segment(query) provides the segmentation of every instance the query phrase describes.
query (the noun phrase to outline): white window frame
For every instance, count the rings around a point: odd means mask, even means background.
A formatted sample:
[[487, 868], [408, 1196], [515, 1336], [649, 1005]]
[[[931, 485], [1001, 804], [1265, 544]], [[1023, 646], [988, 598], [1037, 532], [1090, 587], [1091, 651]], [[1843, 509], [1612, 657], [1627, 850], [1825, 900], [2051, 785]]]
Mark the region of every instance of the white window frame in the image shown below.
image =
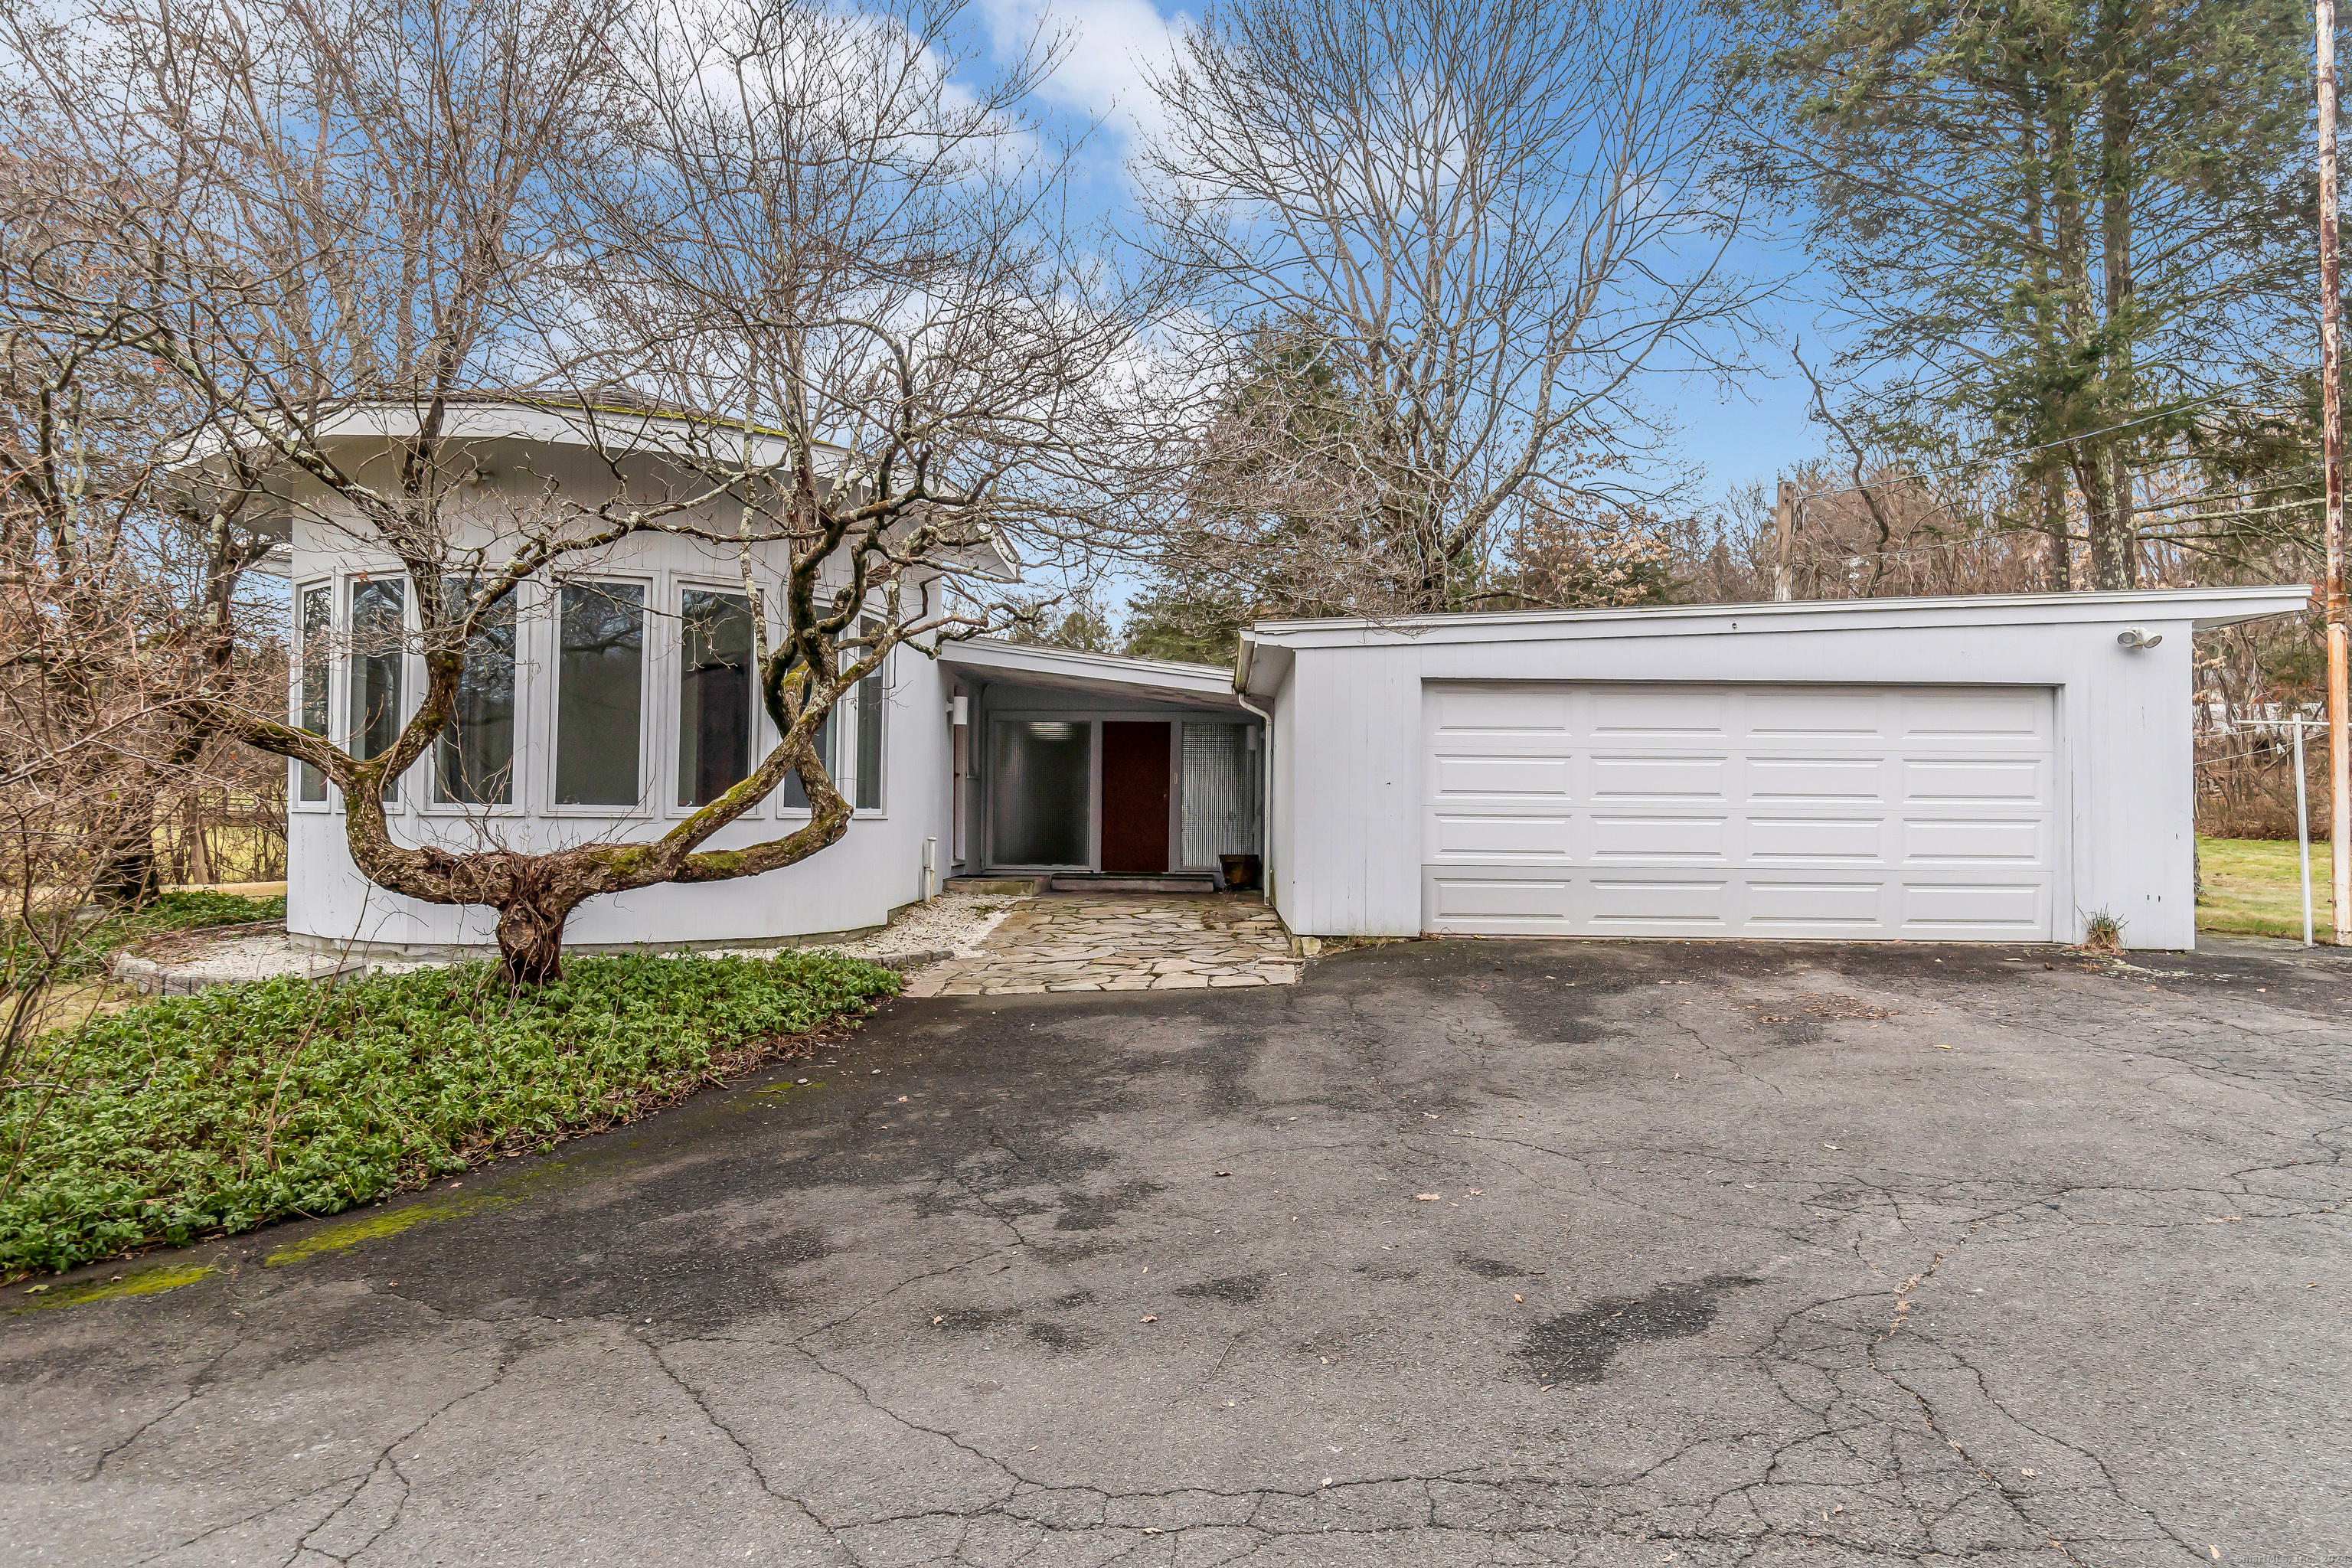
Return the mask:
[[[346, 645], [336, 663], [338, 676], [331, 678], [331, 732], [345, 753], [353, 754], [355, 738], [350, 731], [349, 699], [356, 649], [351, 636], [351, 599], [358, 585], [375, 581], [396, 581], [402, 584], [402, 629], [404, 645], [400, 662], [402, 685], [398, 728], [404, 729], [420, 703], [424, 664], [421, 654], [406, 646], [418, 631], [414, 585], [404, 570], [394, 567], [346, 570], [336, 574], [334, 608], [337, 627], [344, 636]], [[409, 784], [418, 763], [412, 763], [409, 770], [393, 780], [391, 793], [381, 801], [386, 817], [405, 814], [413, 806]], [[331, 783], [328, 793], [335, 811], [345, 808], [341, 791]]]
[[530, 788], [533, 771], [529, 720], [536, 707], [527, 677], [533, 661], [530, 651], [538, 631], [534, 623], [546, 618], [528, 613], [523, 586], [520, 585], [508, 597], [515, 611], [516, 712], [509, 767], [509, 801], [502, 805], [438, 801], [436, 784], [440, 738], [436, 735], [417, 765], [424, 769], [417, 809], [422, 816], [444, 819], [520, 818], [530, 815]]
[[[665, 738], [661, 756], [663, 816], [683, 820], [702, 808], [677, 804], [679, 788], [677, 748], [682, 713], [682, 682], [684, 646], [683, 597], [689, 591], [724, 594], [739, 598], [746, 597], [740, 576], [730, 579], [705, 574], [670, 574], [664, 606], [672, 629], [663, 641], [658, 682], [663, 710], [658, 728]], [[767, 714], [761, 686], [755, 641], [751, 700], [752, 716], [748, 747], [750, 769], [754, 773], [781, 740]], [[755, 820], [772, 802], [763, 802], [743, 814]], [[761, 594], [754, 613], [763, 615], [772, 595]]]
[[[541, 814], [548, 817], [621, 820], [658, 817], [658, 802], [669, 788], [659, 749], [660, 716], [667, 705], [662, 701], [656, 672], [662, 661], [653, 623], [661, 614], [660, 581], [657, 574], [643, 571], [584, 571], [551, 578], [545, 633], [547, 699], [534, 705], [542, 714], [533, 731], [546, 760], [540, 786]], [[558, 733], [562, 700], [562, 591], [566, 586], [599, 584], [635, 584], [643, 589], [645, 649], [641, 663], [638, 798], [634, 805], [558, 803]]]
[[[295, 654], [293, 675], [289, 692], [289, 722], [299, 728], [302, 720], [302, 683], [307, 659], [303, 646], [302, 603], [305, 594], [321, 590], [327, 595], [328, 613], [325, 635], [331, 650], [338, 624], [337, 608], [339, 587], [334, 574], [301, 581], [292, 584], [289, 618]], [[288, 766], [288, 805], [289, 812], [329, 816], [340, 809], [340, 794], [331, 779], [324, 776], [324, 798], [306, 803], [300, 797], [300, 769], [304, 764], [290, 757], [286, 760]], [[342, 661], [332, 658], [326, 660], [326, 722], [322, 732], [331, 744], [335, 742], [339, 670]]]

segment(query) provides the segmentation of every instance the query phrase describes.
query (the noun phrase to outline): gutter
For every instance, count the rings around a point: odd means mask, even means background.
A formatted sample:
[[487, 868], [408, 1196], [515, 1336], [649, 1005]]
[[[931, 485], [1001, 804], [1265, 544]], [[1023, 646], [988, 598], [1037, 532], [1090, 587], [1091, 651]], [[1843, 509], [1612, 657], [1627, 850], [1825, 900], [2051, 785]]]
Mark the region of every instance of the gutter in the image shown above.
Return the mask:
[[1236, 692], [1242, 708], [1261, 718], [1264, 741], [1261, 787], [1261, 876], [1262, 901], [1273, 908], [1272, 823], [1273, 818], [1272, 775], [1275, 738], [1271, 713], [1254, 706], [1245, 692]]

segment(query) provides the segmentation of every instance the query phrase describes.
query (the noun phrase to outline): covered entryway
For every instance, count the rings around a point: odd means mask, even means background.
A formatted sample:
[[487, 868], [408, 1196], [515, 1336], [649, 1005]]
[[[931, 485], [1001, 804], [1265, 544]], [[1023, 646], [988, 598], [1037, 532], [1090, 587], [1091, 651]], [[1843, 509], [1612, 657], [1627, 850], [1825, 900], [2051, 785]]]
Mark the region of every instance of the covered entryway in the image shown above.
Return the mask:
[[1255, 855], [1261, 847], [1261, 732], [1257, 717], [1241, 705], [1226, 669], [977, 639], [943, 646], [940, 659], [953, 678], [950, 710], [955, 763], [950, 808], [954, 829], [946, 863], [960, 875], [1044, 874], [1058, 887], [1207, 891], [1216, 886], [1223, 855]]
[[2053, 938], [2058, 842], [2056, 709], [2050, 688], [1762, 684], [1488, 683], [1431, 681], [1423, 689], [1423, 928], [1434, 932], [1651, 937], [1803, 937], [2029, 941]]

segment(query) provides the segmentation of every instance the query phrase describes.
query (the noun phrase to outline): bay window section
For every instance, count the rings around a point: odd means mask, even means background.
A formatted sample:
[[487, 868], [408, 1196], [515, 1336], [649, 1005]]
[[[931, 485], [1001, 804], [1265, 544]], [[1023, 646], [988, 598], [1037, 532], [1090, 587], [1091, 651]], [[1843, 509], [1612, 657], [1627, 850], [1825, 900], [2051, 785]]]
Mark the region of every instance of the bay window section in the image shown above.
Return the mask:
[[[403, 724], [405, 650], [404, 580], [386, 576], [352, 583], [349, 629], [352, 655], [349, 688], [348, 751], [357, 760], [367, 761], [393, 748]], [[386, 779], [382, 793], [387, 802], [397, 796], [397, 780]]]
[[682, 806], [708, 805], [749, 774], [752, 714], [754, 631], [751, 604], [744, 595], [690, 589], [681, 594], [681, 649], [677, 787], [677, 804]]
[[[437, 803], [484, 805], [513, 805], [513, 767], [517, 682], [517, 623], [514, 596], [510, 594], [486, 613], [466, 647], [465, 663], [450, 716], [436, 743], [433, 796]], [[467, 578], [453, 576], [444, 579], [443, 593], [447, 614], [453, 620], [461, 616], [472, 584]]]
[[[855, 773], [855, 809], [880, 811], [883, 802], [883, 728], [887, 698], [884, 664], [877, 664], [874, 672], [856, 683], [856, 751]], [[880, 622], [866, 620], [863, 633], [871, 638], [881, 633]]]
[[[330, 727], [332, 617], [331, 587], [320, 585], [301, 589], [298, 610], [299, 655], [300, 662], [295, 721], [299, 728], [324, 738]], [[320, 770], [307, 763], [296, 763], [298, 802], [320, 805], [328, 799], [326, 778]]]
[[640, 760], [644, 673], [645, 589], [641, 584], [597, 582], [563, 584], [560, 596], [554, 799], [559, 805], [635, 806], [640, 801]]

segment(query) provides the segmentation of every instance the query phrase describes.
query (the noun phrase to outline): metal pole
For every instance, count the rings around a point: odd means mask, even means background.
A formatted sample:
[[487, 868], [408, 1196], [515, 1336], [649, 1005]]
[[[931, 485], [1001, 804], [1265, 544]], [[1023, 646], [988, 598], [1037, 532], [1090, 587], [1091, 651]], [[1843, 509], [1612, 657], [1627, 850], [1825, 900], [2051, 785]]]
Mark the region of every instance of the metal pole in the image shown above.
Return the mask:
[[2293, 721], [2293, 741], [2303, 912], [2304, 946], [2315, 946], [2312, 882], [2306, 800], [2304, 729], [2305, 721], [2299, 714]]
[[2317, 124], [2321, 283], [2321, 366], [2326, 487], [2326, 554], [2325, 599], [2330, 793], [2331, 875], [2334, 939], [2340, 945], [2352, 944], [2352, 715], [2347, 715], [2347, 620], [2345, 579], [2344, 518], [2337, 211], [2337, 88], [2335, 59], [2335, 0], [2315, 0], [2315, 51], [2317, 62]]
[[1775, 519], [1777, 534], [1777, 563], [1774, 580], [1774, 598], [1776, 602], [1790, 602], [1793, 595], [1792, 550], [1797, 487], [1796, 482], [1784, 479], [1779, 482]]

